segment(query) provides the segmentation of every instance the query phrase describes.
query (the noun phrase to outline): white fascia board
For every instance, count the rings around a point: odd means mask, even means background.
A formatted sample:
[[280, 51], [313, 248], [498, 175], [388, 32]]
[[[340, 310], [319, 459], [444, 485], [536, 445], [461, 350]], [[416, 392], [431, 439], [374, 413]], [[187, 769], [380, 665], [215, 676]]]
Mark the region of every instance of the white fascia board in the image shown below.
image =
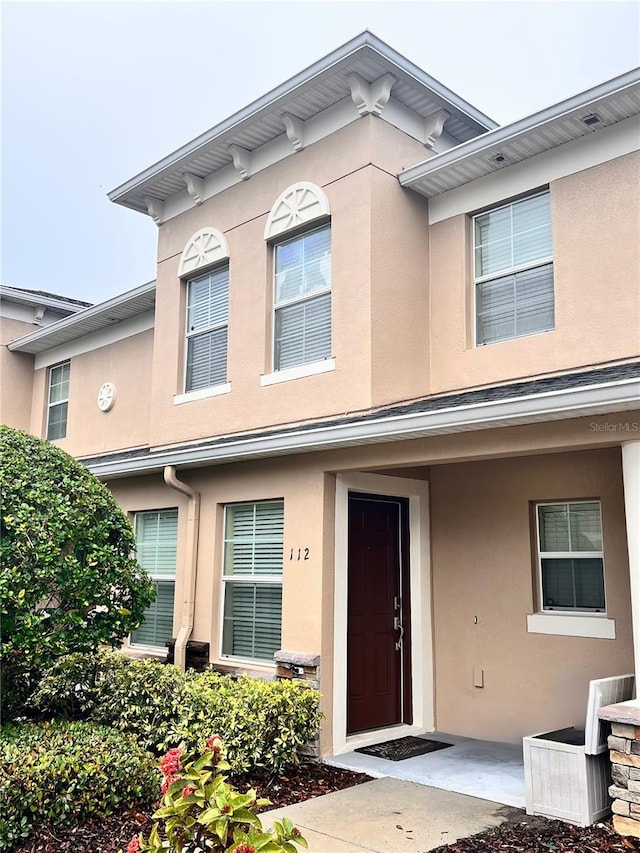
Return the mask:
[[89, 470], [103, 478], [149, 473], [160, 470], [167, 465], [194, 466], [223, 463], [264, 456], [315, 451], [376, 442], [383, 442], [530, 423], [548, 420], [573, 418], [613, 411], [633, 410], [640, 405], [640, 379], [633, 378], [610, 383], [546, 392], [508, 400], [491, 401], [448, 408], [435, 411], [400, 414], [373, 420], [326, 426], [318, 426], [264, 436], [241, 438], [216, 446], [162, 450], [140, 459], [108, 461], [88, 465]]
[[47, 367], [97, 349], [110, 345], [154, 328], [155, 312], [151, 310], [74, 339], [70, 341], [37, 354], [35, 358], [34, 369], [36, 370]]
[[48, 338], [61, 330], [70, 329], [81, 324], [84, 320], [105, 314], [105, 327], [112, 324], [107, 318], [110, 311], [138, 297], [155, 291], [156, 282], [154, 280], [129, 291], [118, 295], [108, 300], [84, 309], [71, 316], [62, 319], [43, 328], [11, 341], [8, 345], [9, 350], [16, 351], [28, 351], [31, 344], [40, 344]]
[[80, 305], [74, 302], [67, 301], [63, 298], [59, 299], [51, 296], [42, 296], [36, 293], [29, 294], [6, 286], [0, 286], [0, 299], [27, 305], [27, 306], [51, 308], [51, 310], [68, 311], [66, 312], [76, 313], [87, 309], [89, 305]]
[[469, 182], [429, 199], [429, 224], [434, 224], [462, 213], [470, 213], [549, 184], [553, 181], [585, 170], [633, 152], [640, 149], [640, 116], [634, 116], [595, 133], [564, 144]]
[[444, 152], [436, 157], [422, 162], [400, 172], [398, 176], [401, 185], [409, 187], [422, 178], [477, 155], [496, 145], [503, 144], [536, 129], [540, 128], [566, 116], [577, 110], [592, 106], [601, 99], [621, 92], [637, 84], [640, 80], [640, 69], [633, 70], [510, 124], [497, 128]]

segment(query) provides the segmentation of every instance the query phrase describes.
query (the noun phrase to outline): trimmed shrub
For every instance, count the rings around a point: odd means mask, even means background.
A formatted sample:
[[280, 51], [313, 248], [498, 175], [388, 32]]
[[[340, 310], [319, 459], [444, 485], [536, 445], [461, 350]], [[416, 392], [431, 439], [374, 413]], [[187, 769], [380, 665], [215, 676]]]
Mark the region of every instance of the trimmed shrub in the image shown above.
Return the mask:
[[155, 597], [152, 582], [132, 556], [135, 545], [134, 530], [107, 487], [81, 464], [59, 448], [27, 433], [2, 425], [0, 431], [2, 510], [0, 519], [0, 669], [4, 720], [23, 713], [20, 705], [26, 701], [23, 688], [56, 659], [73, 651], [91, 652], [104, 643], [115, 647], [142, 622], [144, 612]]
[[320, 721], [319, 692], [292, 681], [270, 681], [244, 676], [236, 680], [211, 670], [200, 673], [190, 670], [183, 674], [178, 667], [145, 660], [131, 660], [120, 654], [104, 651], [95, 656], [72, 655], [58, 662], [47, 672], [33, 698], [34, 707], [45, 715], [78, 713], [93, 721], [135, 735], [140, 745], [159, 753], [171, 747], [182, 745], [192, 751], [215, 731], [220, 732], [225, 742], [227, 758], [234, 772], [242, 772], [253, 766], [265, 765], [277, 770], [297, 761], [297, 749], [316, 734]]
[[3, 805], [0, 820], [0, 848], [9, 849], [35, 825], [58, 824], [76, 825], [89, 818], [105, 817], [120, 810], [147, 806], [157, 800], [158, 778], [153, 755], [140, 748], [135, 738], [106, 727], [84, 722], [47, 722], [7, 725], [0, 729], [0, 801]]

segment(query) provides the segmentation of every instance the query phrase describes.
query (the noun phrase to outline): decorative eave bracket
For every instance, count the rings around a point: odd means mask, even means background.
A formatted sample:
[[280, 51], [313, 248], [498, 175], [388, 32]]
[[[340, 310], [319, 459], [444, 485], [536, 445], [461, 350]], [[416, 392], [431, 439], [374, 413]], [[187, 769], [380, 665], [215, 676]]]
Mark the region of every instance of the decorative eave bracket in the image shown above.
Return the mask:
[[304, 121], [290, 114], [286, 113], [281, 117], [286, 129], [287, 136], [295, 151], [301, 151], [305, 147], [304, 138]]
[[247, 180], [251, 174], [251, 152], [235, 144], [230, 144], [228, 149], [233, 159], [233, 165], [240, 175], [242, 180]]
[[185, 172], [183, 175], [187, 188], [189, 194], [196, 205], [202, 204], [204, 200], [204, 179], [190, 173]]
[[369, 84], [360, 76], [354, 72], [346, 76], [351, 90], [351, 96], [360, 116], [371, 114], [379, 116], [389, 100], [392, 87], [396, 81], [394, 75], [388, 73]]
[[162, 200], [149, 196], [145, 196], [144, 199], [149, 214], [157, 225], [163, 224], [164, 219], [164, 204]]
[[433, 149], [436, 141], [442, 134], [445, 122], [451, 116], [445, 109], [440, 109], [424, 117], [424, 143], [429, 149]]

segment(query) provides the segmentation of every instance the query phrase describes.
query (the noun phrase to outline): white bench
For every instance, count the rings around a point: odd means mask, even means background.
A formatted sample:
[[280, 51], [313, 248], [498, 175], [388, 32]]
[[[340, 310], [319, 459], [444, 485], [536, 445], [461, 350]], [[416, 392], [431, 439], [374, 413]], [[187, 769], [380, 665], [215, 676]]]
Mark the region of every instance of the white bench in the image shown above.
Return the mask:
[[608, 725], [598, 719], [598, 710], [602, 707], [632, 698], [634, 689], [634, 676], [630, 674], [590, 681], [585, 731], [571, 728], [524, 737], [523, 744], [527, 814], [536, 815], [563, 820], [583, 826], [589, 825], [610, 813], [611, 805], [608, 789], [610, 784], [610, 764], [607, 742]]

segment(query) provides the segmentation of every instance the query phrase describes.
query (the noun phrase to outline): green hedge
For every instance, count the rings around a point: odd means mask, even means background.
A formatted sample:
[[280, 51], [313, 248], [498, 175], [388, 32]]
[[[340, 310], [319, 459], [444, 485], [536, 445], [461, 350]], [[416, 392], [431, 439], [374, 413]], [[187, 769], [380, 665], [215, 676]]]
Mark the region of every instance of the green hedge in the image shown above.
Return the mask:
[[158, 798], [159, 777], [154, 756], [140, 747], [134, 737], [107, 727], [85, 722], [48, 722], [7, 725], [0, 729], [0, 849], [9, 849], [21, 838], [27, 837], [32, 826], [45, 824], [68, 825], [74, 826], [91, 817], [100, 819], [121, 810], [148, 806]]
[[97, 656], [76, 654], [62, 659], [47, 672], [30, 703], [44, 715], [73, 717], [79, 715], [98, 723], [135, 735], [139, 744], [158, 753], [183, 743], [188, 750], [195, 749], [214, 732], [220, 734], [226, 746], [228, 760], [234, 772], [242, 772], [255, 765], [265, 765], [275, 770], [297, 761], [297, 749], [316, 734], [320, 722], [319, 693], [299, 683], [288, 681], [270, 681], [244, 676], [236, 680], [210, 670], [200, 673], [190, 670], [184, 673], [177, 667], [146, 660], [132, 660], [120, 654], [102, 651]]

